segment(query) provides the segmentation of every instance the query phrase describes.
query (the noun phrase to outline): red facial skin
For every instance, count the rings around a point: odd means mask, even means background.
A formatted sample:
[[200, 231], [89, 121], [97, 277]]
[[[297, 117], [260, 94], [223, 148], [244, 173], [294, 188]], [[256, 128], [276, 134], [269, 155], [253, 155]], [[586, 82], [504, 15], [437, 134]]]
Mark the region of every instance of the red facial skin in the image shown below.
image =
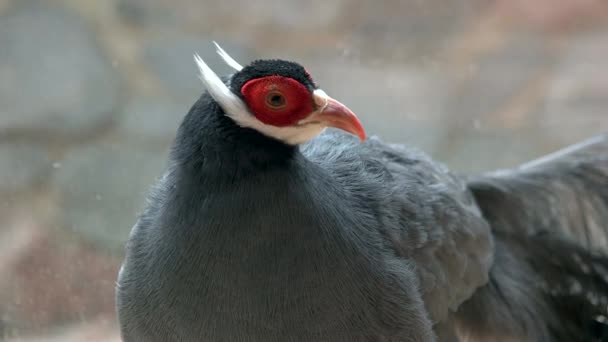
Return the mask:
[[304, 85], [294, 79], [288, 77], [273, 75], [250, 80], [242, 86], [241, 91], [247, 104], [255, 117], [262, 123], [278, 127], [296, 126], [300, 124], [314, 124], [341, 129], [357, 136], [363, 141], [366, 135], [360, 122], [354, 113], [340, 102], [323, 94], [317, 103], [320, 107], [319, 102], [324, 102], [321, 109], [317, 110], [315, 103], [315, 96]]
[[305, 118], [315, 110], [311, 92], [303, 85], [294, 79], [276, 75], [253, 79], [244, 84], [241, 90], [247, 104], [257, 119], [266, 124], [280, 127], [291, 126], [297, 124], [301, 120]]

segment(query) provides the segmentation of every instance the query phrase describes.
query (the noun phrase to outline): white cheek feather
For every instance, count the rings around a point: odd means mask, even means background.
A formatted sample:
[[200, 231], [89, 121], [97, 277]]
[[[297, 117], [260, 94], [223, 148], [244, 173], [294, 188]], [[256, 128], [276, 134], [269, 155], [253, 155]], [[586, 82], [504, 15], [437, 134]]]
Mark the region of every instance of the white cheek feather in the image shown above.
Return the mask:
[[213, 42], [216, 47], [218, 55], [226, 62], [226, 64], [233, 68], [237, 71], [243, 70], [243, 66], [241, 65], [237, 62], [227, 53], [219, 46], [219, 44], [214, 41]]
[[245, 103], [227, 87], [218, 76], [210, 68], [197, 53], [193, 56], [200, 72], [200, 78], [209, 93], [213, 98], [222, 108], [226, 114], [232, 117], [239, 117], [251, 115]]
[[[224, 111], [226, 115], [236, 122], [240, 126], [254, 129], [263, 134], [282, 141], [286, 143], [295, 145], [303, 143], [313, 138], [322, 132], [325, 127], [319, 124], [310, 124], [298, 126], [279, 127], [265, 124], [258, 120], [249, 110], [246, 104], [235, 94], [231, 91], [228, 87], [202, 59], [198, 54], [194, 54], [194, 59], [200, 71], [200, 78], [203, 84], [209, 93]], [[214, 42], [217, 48], [217, 52], [227, 64], [238, 71], [244, 68], [225, 52], [218, 44]]]

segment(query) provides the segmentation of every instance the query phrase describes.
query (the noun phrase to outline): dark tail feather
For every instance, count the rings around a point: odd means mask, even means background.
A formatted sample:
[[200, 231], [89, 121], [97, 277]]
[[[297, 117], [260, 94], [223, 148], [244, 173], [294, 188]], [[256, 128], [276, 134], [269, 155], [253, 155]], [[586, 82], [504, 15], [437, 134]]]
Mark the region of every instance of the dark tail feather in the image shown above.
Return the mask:
[[[515, 170], [500, 171], [474, 180], [469, 185], [484, 215], [491, 225], [496, 238], [496, 260], [490, 276], [491, 282], [470, 299], [456, 315], [461, 326], [479, 330], [474, 335], [487, 336], [493, 331], [533, 340], [568, 341], [608, 341], [608, 133], [521, 166]], [[482, 315], [482, 310], [498, 310], [496, 315]]]

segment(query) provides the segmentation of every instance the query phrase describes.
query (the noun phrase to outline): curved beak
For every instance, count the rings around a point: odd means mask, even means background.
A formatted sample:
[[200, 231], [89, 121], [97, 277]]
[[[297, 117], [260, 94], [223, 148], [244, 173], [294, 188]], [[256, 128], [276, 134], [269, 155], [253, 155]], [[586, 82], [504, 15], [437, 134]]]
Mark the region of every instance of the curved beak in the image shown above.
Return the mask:
[[318, 123], [324, 126], [338, 128], [350, 133], [359, 137], [361, 141], [365, 140], [366, 136], [363, 126], [355, 114], [343, 104], [327, 95], [324, 91], [318, 89], [313, 92], [313, 99], [318, 108], [318, 110], [314, 112], [308, 117], [300, 122], [304, 124], [309, 123]]

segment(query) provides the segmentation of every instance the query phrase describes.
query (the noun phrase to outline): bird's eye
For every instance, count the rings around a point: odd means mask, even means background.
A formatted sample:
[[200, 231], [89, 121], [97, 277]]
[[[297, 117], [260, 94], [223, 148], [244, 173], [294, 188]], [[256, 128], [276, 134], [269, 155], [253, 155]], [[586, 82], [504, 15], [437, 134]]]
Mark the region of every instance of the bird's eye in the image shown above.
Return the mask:
[[286, 105], [286, 100], [284, 96], [280, 92], [276, 91], [270, 91], [266, 96], [266, 105], [271, 109], [278, 110], [284, 108]]
[[252, 114], [260, 121], [265, 124], [281, 127], [293, 125], [312, 113], [315, 109], [311, 90], [299, 81], [288, 77], [277, 75], [272, 75], [250, 79], [241, 88], [241, 93]]

